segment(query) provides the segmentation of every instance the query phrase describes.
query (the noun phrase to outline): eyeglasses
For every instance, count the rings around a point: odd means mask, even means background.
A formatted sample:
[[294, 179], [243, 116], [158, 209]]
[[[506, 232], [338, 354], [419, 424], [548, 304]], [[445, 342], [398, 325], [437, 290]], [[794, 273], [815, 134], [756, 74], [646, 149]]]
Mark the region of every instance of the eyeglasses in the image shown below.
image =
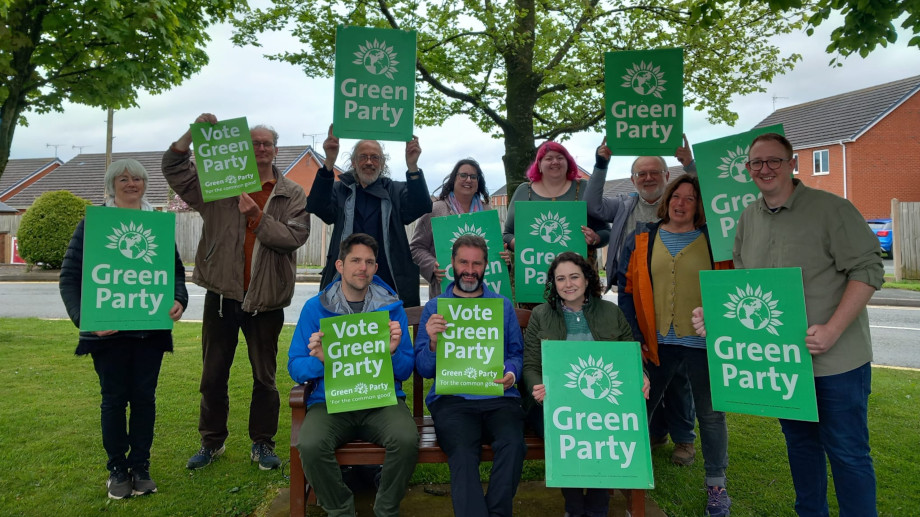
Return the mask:
[[790, 161], [791, 159], [774, 158], [770, 158], [766, 160], [749, 160], [746, 164], [750, 170], [757, 172], [761, 171], [765, 163], [769, 169], [774, 171], [778, 169], [784, 161]]
[[359, 163], [369, 160], [374, 163], [379, 163], [381, 156], [376, 154], [370, 155], [364, 154], [360, 154], [357, 158]]
[[479, 179], [479, 175], [477, 174], [459, 173], [458, 176], [461, 180], [467, 180], [478, 181]]
[[651, 171], [641, 171], [633, 172], [631, 176], [642, 179], [658, 177], [663, 176], [664, 172], [660, 170], [655, 170]]
[[267, 149], [271, 149], [274, 145], [273, 142], [267, 141], [253, 141], [253, 147], [256, 149], [263, 147]]

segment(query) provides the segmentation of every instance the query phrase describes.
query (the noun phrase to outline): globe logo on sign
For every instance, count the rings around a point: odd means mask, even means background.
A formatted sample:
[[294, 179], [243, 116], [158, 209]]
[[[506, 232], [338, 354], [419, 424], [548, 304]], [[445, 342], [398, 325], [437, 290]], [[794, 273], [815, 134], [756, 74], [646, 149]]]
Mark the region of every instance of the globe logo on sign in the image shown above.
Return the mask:
[[233, 185], [237, 183], [238, 179], [236, 175], [231, 175], [226, 177], [226, 179], [227, 183]]
[[736, 319], [745, 327], [751, 330], [765, 330], [774, 335], [779, 336], [776, 327], [783, 325], [779, 318], [784, 312], [775, 309], [779, 301], [772, 299], [772, 292], [766, 292], [759, 286], [753, 289], [749, 283], [744, 290], [736, 286], [736, 294], [728, 294], [730, 301], [723, 304], [729, 311], [723, 316], [730, 319]]
[[464, 226], [456, 228], [458, 229], [452, 233], [452, 237], [450, 241], [451, 246], [461, 236], [470, 234], [482, 237], [488, 245], [488, 239], [486, 239], [486, 234], [482, 227], [467, 223]]
[[152, 234], [150, 229], [145, 230], [142, 224], [136, 224], [132, 221], [128, 225], [121, 223], [120, 228], [112, 228], [112, 234], [107, 236], [109, 243], [104, 246], [108, 249], [116, 249], [125, 257], [134, 260], [141, 259], [148, 263], [152, 263], [152, 258], [157, 255], [155, 249], [159, 246], [154, 243], [156, 237]]
[[572, 370], [564, 375], [571, 380], [563, 386], [570, 388], [577, 389], [586, 397], [593, 400], [600, 400], [605, 399], [613, 404], [618, 404], [616, 397], [622, 395], [619, 388], [624, 382], [617, 380], [619, 372], [613, 370], [612, 363], [605, 364], [602, 358], [595, 360], [590, 355], [587, 360], [579, 358], [579, 364], [570, 364]]
[[552, 244], [558, 244], [566, 248], [570, 237], [571, 231], [565, 217], [561, 217], [558, 213], [547, 212], [538, 216], [530, 226], [532, 230], [528, 235], [538, 236], [545, 242]]
[[721, 172], [717, 178], [726, 178], [730, 177], [736, 181], [743, 183], [747, 183], [753, 181], [748, 173], [745, 166], [749, 149], [748, 147], [743, 149], [738, 145], [735, 151], [728, 149], [728, 155], [721, 158], [722, 164], [717, 167]]
[[651, 95], [657, 98], [662, 98], [661, 92], [665, 91], [664, 85], [667, 81], [664, 80], [664, 75], [659, 66], [655, 66], [652, 62], [646, 63], [643, 61], [638, 64], [633, 63], [632, 68], [628, 68], [625, 75], [621, 77], [624, 81], [621, 87], [629, 88], [640, 95], [645, 96]]
[[359, 45], [359, 51], [355, 52], [356, 59], [352, 63], [356, 65], [361, 65], [370, 73], [374, 75], [384, 75], [390, 79], [394, 79], [392, 74], [397, 72], [396, 66], [398, 62], [392, 46], [387, 47], [386, 42], [379, 42], [375, 39], [373, 43], [366, 41], [365, 45]]

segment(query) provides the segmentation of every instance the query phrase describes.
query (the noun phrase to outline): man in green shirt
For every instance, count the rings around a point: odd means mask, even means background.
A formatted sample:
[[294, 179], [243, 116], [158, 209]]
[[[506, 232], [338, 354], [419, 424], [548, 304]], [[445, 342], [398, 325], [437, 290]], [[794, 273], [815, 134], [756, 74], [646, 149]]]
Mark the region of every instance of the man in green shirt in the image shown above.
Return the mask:
[[853, 204], [831, 193], [809, 188], [793, 177], [796, 164], [791, 143], [781, 135], [770, 133], [756, 137], [750, 147], [747, 169], [762, 195], [762, 199], [748, 206], [739, 219], [733, 251], [735, 268], [802, 267], [808, 327], [805, 341], [813, 360], [819, 422], [808, 422], [780, 419], [796, 493], [795, 510], [799, 516], [828, 516], [826, 462], [830, 461], [841, 516], [876, 516], [876, 480], [870, 452], [867, 419], [867, 404], [870, 391], [872, 350], [866, 305], [883, 281], [884, 270], [877, 239]]

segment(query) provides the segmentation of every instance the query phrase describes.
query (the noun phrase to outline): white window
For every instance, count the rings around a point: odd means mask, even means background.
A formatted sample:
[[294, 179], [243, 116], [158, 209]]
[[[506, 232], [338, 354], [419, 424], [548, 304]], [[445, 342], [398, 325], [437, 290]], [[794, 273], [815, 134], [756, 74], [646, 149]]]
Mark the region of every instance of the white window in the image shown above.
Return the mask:
[[822, 150], [820, 151], [816, 151], [813, 153], [814, 159], [814, 167], [813, 174], [818, 175], [829, 174], [829, 150]]
[[794, 153], [793, 156], [793, 160], [795, 160], [795, 166], [793, 172], [794, 174], [798, 174], [799, 172], [798, 159], [798, 153]]

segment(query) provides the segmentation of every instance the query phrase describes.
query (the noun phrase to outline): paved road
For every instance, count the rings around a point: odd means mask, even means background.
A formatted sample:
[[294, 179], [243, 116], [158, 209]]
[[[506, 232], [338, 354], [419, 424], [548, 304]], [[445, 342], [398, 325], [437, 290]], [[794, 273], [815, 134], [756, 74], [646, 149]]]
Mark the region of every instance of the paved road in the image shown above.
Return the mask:
[[[874, 344], [875, 363], [894, 366], [920, 368], [920, 293], [887, 289], [877, 293], [869, 310], [870, 322]], [[67, 318], [56, 282], [0, 282], [0, 317], [22, 317]], [[285, 322], [295, 324], [304, 303], [318, 292], [318, 283], [297, 283], [291, 307], [285, 310]], [[201, 319], [205, 290], [189, 282], [190, 305], [183, 319], [195, 321]], [[423, 303], [428, 300], [427, 286], [419, 291]], [[615, 301], [615, 293], [608, 293], [605, 298]], [[887, 304], [910, 305], [914, 306], [891, 306]]]

